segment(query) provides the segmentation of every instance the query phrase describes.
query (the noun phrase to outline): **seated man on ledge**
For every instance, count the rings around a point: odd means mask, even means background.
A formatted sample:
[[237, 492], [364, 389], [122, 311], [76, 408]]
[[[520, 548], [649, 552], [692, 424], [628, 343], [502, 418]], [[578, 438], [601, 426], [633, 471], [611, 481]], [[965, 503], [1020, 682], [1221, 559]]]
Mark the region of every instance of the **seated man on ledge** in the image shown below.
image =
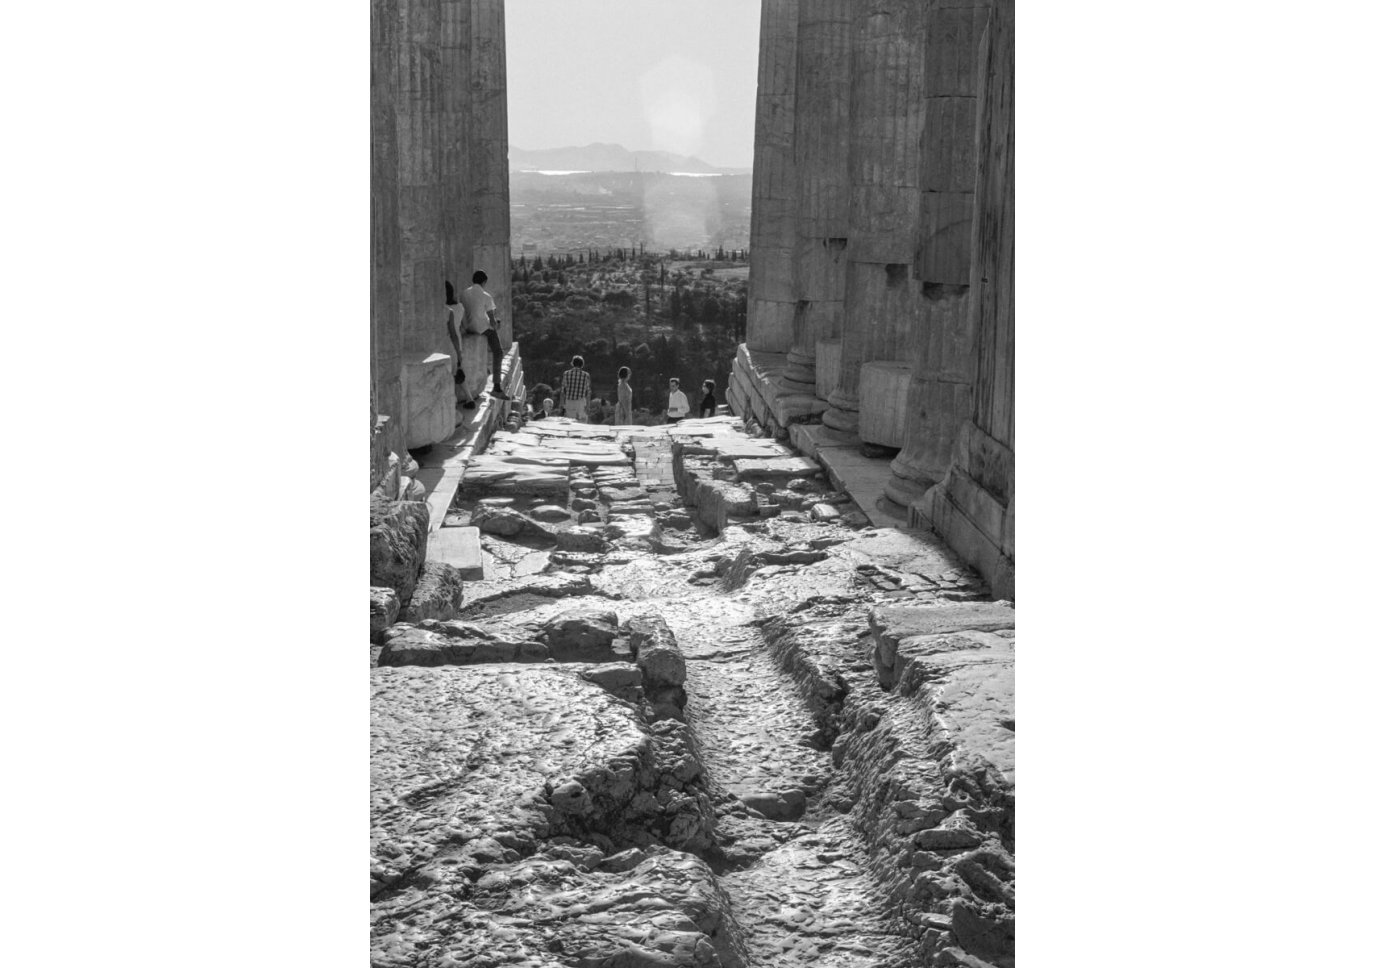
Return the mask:
[[[473, 284], [461, 293], [462, 318], [461, 323], [464, 332], [486, 336], [493, 360], [491, 395], [503, 400], [509, 399], [500, 383], [503, 352], [497, 330], [496, 305], [493, 296], [482, 287], [488, 278], [484, 271], [478, 270], [472, 276]], [[460, 364], [461, 356], [460, 340], [457, 329], [455, 312], [451, 312], [448, 321], [449, 333]], [[449, 299], [452, 293], [452, 285], [446, 282]]]

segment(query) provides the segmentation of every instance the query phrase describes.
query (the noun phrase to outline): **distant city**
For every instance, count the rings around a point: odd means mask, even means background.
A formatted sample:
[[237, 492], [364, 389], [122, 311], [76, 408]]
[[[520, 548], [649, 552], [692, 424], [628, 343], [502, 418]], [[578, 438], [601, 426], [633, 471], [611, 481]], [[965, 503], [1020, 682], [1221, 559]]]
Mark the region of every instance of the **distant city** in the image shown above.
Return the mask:
[[751, 170], [715, 167], [698, 158], [654, 151], [632, 151], [620, 145], [595, 143], [585, 146], [532, 150], [510, 147], [510, 187], [512, 240], [516, 253], [560, 254], [643, 246], [651, 250], [744, 249], [750, 245]]

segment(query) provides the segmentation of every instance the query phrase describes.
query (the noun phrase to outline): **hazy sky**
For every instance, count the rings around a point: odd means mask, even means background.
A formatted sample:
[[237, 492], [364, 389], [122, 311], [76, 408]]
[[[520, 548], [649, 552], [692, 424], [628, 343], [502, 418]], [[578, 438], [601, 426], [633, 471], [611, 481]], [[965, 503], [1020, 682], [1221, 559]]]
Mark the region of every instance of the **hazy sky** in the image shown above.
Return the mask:
[[729, 167], [751, 167], [752, 160], [760, 1], [756, 0], [506, 0], [506, 18], [509, 143], [528, 150], [603, 142], [619, 143], [632, 150], [655, 149], [696, 156], [709, 163]]

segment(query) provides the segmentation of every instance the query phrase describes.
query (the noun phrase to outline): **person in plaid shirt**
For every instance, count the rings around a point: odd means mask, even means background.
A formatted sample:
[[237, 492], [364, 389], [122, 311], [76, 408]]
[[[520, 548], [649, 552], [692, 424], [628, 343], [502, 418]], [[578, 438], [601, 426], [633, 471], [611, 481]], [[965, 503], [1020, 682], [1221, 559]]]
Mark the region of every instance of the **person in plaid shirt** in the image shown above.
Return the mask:
[[562, 415], [581, 422], [587, 422], [587, 411], [591, 390], [590, 376], [584, 371], [584, 358], [575, 355], [571, 361], [571, 368], [564, 372], [560, 385]]

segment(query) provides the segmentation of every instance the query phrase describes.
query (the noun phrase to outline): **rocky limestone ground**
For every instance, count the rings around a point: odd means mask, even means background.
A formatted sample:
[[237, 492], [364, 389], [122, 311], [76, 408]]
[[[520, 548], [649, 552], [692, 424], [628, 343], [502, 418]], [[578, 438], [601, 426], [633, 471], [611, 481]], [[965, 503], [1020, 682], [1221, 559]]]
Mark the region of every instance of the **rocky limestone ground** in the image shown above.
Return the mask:
[[1010, 604], [992, 602], [979, 580], [932, 533], [871, 529], [847, 495], [833, 492], [816, 467], [771, 441], [749, 437], [732, 418], [687, 421], [675, 427], [613, 428], [550, 418], [497, 436], [469, 470], [447, 522], [481, 529], [485, 578], [438, 596], [451, 577], [404, 575], [417, 543], [417, 521], [399, 514], [400, 536], [377, 514], [373, 542], [397, 550], [402, 581], [372, 592], [372, 964], [383, 966], [814, 966], [834, 968], [929, 965], [1010, 966], [1014, 964], [1014, 620]]

